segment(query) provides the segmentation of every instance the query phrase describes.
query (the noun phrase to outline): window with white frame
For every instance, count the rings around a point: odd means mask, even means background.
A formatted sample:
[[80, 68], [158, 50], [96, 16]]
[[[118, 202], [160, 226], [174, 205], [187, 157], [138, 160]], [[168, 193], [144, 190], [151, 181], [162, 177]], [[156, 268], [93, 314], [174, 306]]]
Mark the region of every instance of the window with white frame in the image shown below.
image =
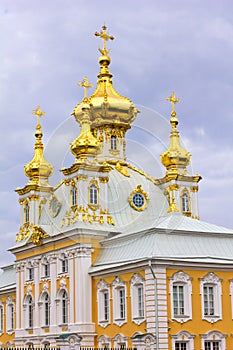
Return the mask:
[[72, 185], [71, 190], [71, 204], [72, 206], [76, 206], [77, 204], [77, 189], [75, 185]]
[[4, 331], [4, 307], [1, 300], [0, 301], [0, 333], [1, 335]]
[[98, 311], [98, 322], [101, 326], [106, 327], [110, 322], [110, 304], [109, 306], [110, 300], [110, 286], [103, 280], [101, 280], [97, 285], [97, 291]]
[[182, 194], [181, 199], [182, 205], [182, 209], [183, 213], [187, 213], [190, 212], [190, 198], [187, 192], [186, 191]]
[[118, 334], [111, 340], [113, 340], [114, 348], [117, 349], [126, 349], [128, 345], [127, 344], [127, 337], [126, 337], [122, 334]]
[[181, 331], [174, 335], [172, 335], [172, 350], [193, 350], [194, 348], [194, 339], [195, 335], [193, 335], [186, 331]]
[[59, 269], [60, 273], [67, 273], [68, 271], [68, 257], [63, 253], [62, 253], [59, 258], [59, 266], [60, 264]]
[[115, 323], [120, 326], [126, 322], [126, 288], [125, 283], [121, 278], [117, 277], [116, 277], [112, 284], [113, 288], [113, 307], [114, 323]]
[[117, 150], [117, 139], [115, 135], [111, 136], [111, 150]]
[[42, 270], [42, 277], [44, 277], [45, 278], [50, 276], [50, 266], [49, 262], [47, 258], [44, 258], [42, 261], [42, 266], [41, 264]]
[[222, 296], [221, 280], [218, 276], [211, 272], [212, 273], [208, 273], [205, 277], [200, 279], [201, 283], [200, 284], [200, 290], [202, 298], [202, 318], [212, 323], [217, 321], [222, 318], [222, 307], [221, 294]]
[[89, 203], [92, 205], [98, 205], [98, 190], [97, 183], [91, 183], [89, 187]]
[[144, 280], [140, 274], [134, 274], [131, 279], [130, 281], [131, 285], [130, 287], [131, 293], [131, 299], [132, 315], [132, 321], [138, 324], [142, 323], [144, 320]]
[[109, 349], [111, 346], [111, 339], [106, 335], [102, 335], [97, 339], [98, 343], [98, 347], [104, 349]]
[[34, 310], [34, 302], [33, 298], [31, 294], [27, 293], [27, 294], [24, 298], [24, 304], [23, 302], [24, 312], [24, 317], [25, 327], [26, 329], [30, 329], [33, 328]]
[[207, 350], [225, 350], [226, 348], [226, 343], [225, 339], [227, 335], [217, 331], [211, 331], [209, 332], [201, 335], [202, 339], [202, 349]]
[[50, 324], [50, 299], [48, 294], [46, 291], [42, 293], [40, 297], [40, 307], [41, 313], [40, 311], [41, 319], [41, 323], [42, 327], [48, 327]]
[[6, 301], [6, 325], [7, 333], [12, 333], [14, 330], [14, 302], [12, 298], [10, 297], [8, 297]]
[[27, 268], [26, 271], [26, 275], [27, 273], [26, 278], [28, 281], [33, 281], [34, 279], [34, 267], [29, 263]]
[[28, 223], [29, 221], [29, 204], [27, 203], [25, 204], [24, 213], [24, 219], [25, 223]]
[[187, 274], [182, 271], [177, 271], [170, 279], [170, 288], [171, 306], [171, 310], [172, 318], [176, 319], [177, 321], [182, 323], [187, 321], [192, 318], [192, 289], [191, 278]]
[[59, 292], [59, 306], [60, 322], [62, 325], [66, 325], [68, 322], [68, 294], [66, 290], [65, 289], [61, 289]]

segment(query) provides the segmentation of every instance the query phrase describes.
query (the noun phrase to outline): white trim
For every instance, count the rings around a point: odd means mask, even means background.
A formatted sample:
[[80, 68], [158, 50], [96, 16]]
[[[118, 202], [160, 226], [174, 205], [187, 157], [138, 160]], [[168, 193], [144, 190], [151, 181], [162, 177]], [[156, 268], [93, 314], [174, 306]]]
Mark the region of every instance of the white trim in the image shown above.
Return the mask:
[[[222, 292], [221, 279], [216, 275], [214, 273], [210, 272], [205, 277], [200, 279], [201, 283], [200, 284], [200, 293], [202, 297], [202, 319], [203, 319], [211, 323], [214, 323], [222, 319]], [[212, 287], [213, 289], [214, 314], [212, 315], [205, 315], [204, 308], [204, 287]]]
[[106, 335], [102, 335], [97, 339], [98, 343], [98, 347], [101, 348], [110, 348], [111, 346], [111, 339]]
[[[118, 326], [122, 326], [123, 324], [127, 322], [127, 313], [126, 292], [126, 287], [125, 283], [120, 277], [116, 277], [112, 283], [113, 291], [112, 289], [113, 303], [113, 323], [117, 324]], [[123, 301], [123, 304], [121, 305], [121, 300]], [[122, 310], [121, 307], [122, 306]]]
[[[132, 321], [138, 325], [145, 321], [145, 289], [144, 280], [140, 274], [135, 273], [130, 279], [131, 285], [130, 284], [131, 299], [132, 317]], [[139, 303], [142, 304], [140, 310], [139, 307]], [[139, 298], [142, 298], [140, 302]]]
[[15, 323], [15, 305], [14, 301], [11, 296], [8, 296], [6, 300], [6, 333], [10, 335], [14, 333]]
[[220, 344], [219, 350], [225, 350], [226, 348], [226, 343], [225, 339], [227, 336], [227, 335], [220, 332], [216, 330], [213, 330], [201, 335], [202, 341], [201, 339], [202, 345], [202, 349], [205, 349], [205, 341], [219, 341], [219, 346]]
[[[170, 289], [171, 309], [171, 313], [172, 319], [174, 319], [178, 322], [182, 323], [186, 322], [191, 319], [192, 319], [192, 285], [190, 276], [185, 273], [182, 271], [177, 271], [179, 272], [174, 273], [172, 277], [170, 279]], [[183, 288], [183, 293], [184, 311], [183, 315], [175, 315], [174, 310], [174, 302], [173, 298], [174, 296], [173, 289], [174, 291], [174, 286], [182, 286]]]
[[[98, 313], [98, 324], [103, 327], [105, 328], [109, 323], [110, 325], [110, 287], [108, 283], [101, 279], [97, 285], [97, 293]], [[105, 299], [107, 295], [107, 300], [105, 300]], [[105, 304], [107, 301], [107, 305]], [[107, 310], [106, 309], [107, 306]]]
[[112, 339], [113, 343], [113, 347], [119, 349], [124, 348], [122, 347], [127, 348], [128, 346], [128, 338], [122, 334], [118, 334], [113, 338]]
[[171, 335], [172, 339], [172, 350], [175, 350], [175, 346], [177, 342], [185, 342], [187, 346], [186, 345], [186, 350], [194, 350], [194, 337], [196, 336], [189, 333], [190, 332], [184, 331], [183, 330], [174, 335]]

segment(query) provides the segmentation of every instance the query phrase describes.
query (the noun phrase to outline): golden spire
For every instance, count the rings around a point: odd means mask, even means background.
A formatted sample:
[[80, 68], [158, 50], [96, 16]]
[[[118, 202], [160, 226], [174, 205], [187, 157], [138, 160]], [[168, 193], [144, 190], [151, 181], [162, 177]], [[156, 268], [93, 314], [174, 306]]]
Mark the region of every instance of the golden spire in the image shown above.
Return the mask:
[[82, 86], [84, 89], [84, 99], [82, 100], [86, 100], [88, 97], [88, 93], [87, 95], [88, 88], [94, 87], [93, 86], [93, 84], [91, 84], [88, 82], [88, 78], [85, 76], [82, 82], [78, 82], [78, 86]]
[[102, 26], [102, 31], [100, 33], [96, 32], [95, 31], [95, 36], [99, 36], [102, 40], [103, 38], [103, 49], [99, 48], [100, 53], [104, 56], [107, 56], [110, 52], [110, 50], [107, 50], [106, 46], [107, 40], [114, 40], [114, 36], [112, 36], [108, 35], [107, 30], [106, 24]]
[[37, 116], [37, 122], [35, 134], [36, 142], [34, 148], [34, 156], [33, 158], [24, 168], [25, 173], [28, 178], [29, 176], [29, 184], [41, 185], [44, 186], [48, 185], [48, 178], [52, 175], [53, 171], [53, 166], [45, 160], [43, 153], [43, 149], [44, 149], [42, 141], [42, 138], [43, 134], [41, 129], [40, 118], [45, 115], [45, 114], [46, 113], [41, 111], [40, 106], [38, 106], [37, 109], [32, 111], [32, 114]]
[[186, 168], [190, 162], [191, 154], [183, 148], [180, 144], [179, 135], [177, 128], [178, 122], [179, 122], [176, 116], [175, 105], [176, 103], [180, 102], [180, 99], [176, 98], [174, 92], [172, 92], [170, 97], [166, 98], [166, 100], [170, 101], [172, 105], [172, 109], [170, 121], [172, 128], [170, 135], [170, 146], [165, 152], [161, 154], [161, 160], [163, 164], [167, 170], [167, 174], [175, 174], [173, 175], [182, 174], [186, 174], [187, 170]]

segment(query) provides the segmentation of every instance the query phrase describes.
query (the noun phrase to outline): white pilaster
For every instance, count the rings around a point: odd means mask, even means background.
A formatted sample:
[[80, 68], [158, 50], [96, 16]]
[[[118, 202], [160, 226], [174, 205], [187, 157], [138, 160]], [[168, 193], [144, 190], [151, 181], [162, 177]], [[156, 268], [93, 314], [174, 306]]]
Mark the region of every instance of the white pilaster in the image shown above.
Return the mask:
[[56, 333], [57, 331], [57, 317], [56, 298], [56, 287], [57, 267], [57, 256], [54, 254], [48, 258], [50, 265], [50, 276], [51, 280], [50, 285], [50, 333]]

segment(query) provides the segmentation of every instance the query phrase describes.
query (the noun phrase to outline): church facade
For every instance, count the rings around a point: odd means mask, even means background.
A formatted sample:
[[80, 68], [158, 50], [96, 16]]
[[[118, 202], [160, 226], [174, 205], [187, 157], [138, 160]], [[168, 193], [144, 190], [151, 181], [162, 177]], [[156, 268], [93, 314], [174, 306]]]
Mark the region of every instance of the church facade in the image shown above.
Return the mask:
[[29, 182], [22, 188], [17, 188], [21, 213], [19, 229], [14, 247], [10, 248], [15, 257], [15, 264], [4, 267], [0, 279], [0, 344], [5, 345], [45, 347], [57, 346], [63, 342], [89, 347], [120, 348], [135, 347], [139, 349], [190, 350], [224, 350], [233, 348], [233, 230], [200, 221], [198, 209], [198, 186], [201, 176], [189, 174], [190, 153], [181, 146], [175, 104], [179, 101], [173, 92], [168, 99], [172, 106], [170, 122], [171, 127], [169, 147], [160, 156], [165, 169], [163, 178], [155, 178], [127, 162], [127, 143], [126, 134], [139, 112], [132, 101], [116, 92], [113, 85], [107, 41], [114, 39], [103, 26], [101, 31], [94, 34], [103, 40], [99, 61], [100, 68], [96, 89], [89, 98], [87, 91], [90, 85], [86, 77], [79, 83], [84, 89], [84, 99], [74, 107], [72, 114], [81, 127], [80, 135], [69, 145], [75, 160], [70, 167], [61, 169], [63, 178], [56, 186], [50, 186], [49, 179], [53, 172], [53, 166], [44, 158], [42, 138], [43, 134], [40, 119], [43, 114], [39, 106], [32, 112], [37, 118], [35, 135], [34, 158], [23, 168]]

